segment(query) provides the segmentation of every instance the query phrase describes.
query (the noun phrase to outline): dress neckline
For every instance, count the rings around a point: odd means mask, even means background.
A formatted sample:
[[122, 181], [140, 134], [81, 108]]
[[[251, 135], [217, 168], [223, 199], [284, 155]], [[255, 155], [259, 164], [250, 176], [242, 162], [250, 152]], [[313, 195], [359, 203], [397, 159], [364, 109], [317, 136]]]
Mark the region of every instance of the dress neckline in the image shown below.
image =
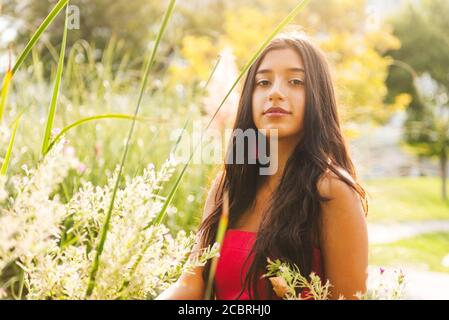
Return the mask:
[[232, 232], [248, 233], [249, 234], [254, 234], [258, 233], [254, 231], [249, 231], [237, 229], [227, 229], [227, 232], [231, 231]]
[[[255, 235], [258, 233], [254, 231], [249, 231], [237, 229], [227, 229], [226, 232], [234, 232], [244, 234], [251, 235]], [[319, 246], [314, 245], [313, 247], [312, 247], [314, 251], [322, 252]]]

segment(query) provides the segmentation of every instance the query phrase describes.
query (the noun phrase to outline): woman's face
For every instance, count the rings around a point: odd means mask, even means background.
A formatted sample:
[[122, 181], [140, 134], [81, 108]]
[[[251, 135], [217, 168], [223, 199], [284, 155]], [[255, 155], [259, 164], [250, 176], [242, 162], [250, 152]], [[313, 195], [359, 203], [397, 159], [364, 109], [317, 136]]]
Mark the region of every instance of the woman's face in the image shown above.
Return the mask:
[[255, 75], [255, 87], [252, 97], [252, 116], [257, 129], [278, 129], [278, 135], [279, 139], [286, 138], [299, 138], [303, 125], [303, 121], [305, 106], [305, 76], [304, 65], [301, 57], [294, 49], [288, 48], [275, 49], [268, 52], [263, 59]]

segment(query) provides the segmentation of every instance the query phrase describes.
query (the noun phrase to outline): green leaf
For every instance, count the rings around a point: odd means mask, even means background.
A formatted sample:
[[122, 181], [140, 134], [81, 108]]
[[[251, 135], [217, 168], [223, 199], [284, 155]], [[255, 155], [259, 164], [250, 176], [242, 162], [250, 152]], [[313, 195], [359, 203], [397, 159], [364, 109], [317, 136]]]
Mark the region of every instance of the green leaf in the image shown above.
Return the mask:
[[22, 64], [36, 43], [55, 18], [59, 13], [67, 4], [70, 0], [60, 0], [55, 6], [35, 32], [23, 51], [19, 57], [12, 70], [12, 73], [15, 74]]
[[8, 70], [4, 78], [2, 88], [0, 95], [0, 124], [3, 120], [3, 115], [10, 84], [13, 74], [11, 70]]
[[56, 106], [59, 92], [64, 64], [66, 44], [67, 40], [68, 18], [68, 6], [66, 12], [65, 23], [63, 33], [63, 37], [57, 70], [55, 82], [52, 97], [48, 115], [46, 125], [42, 146], [42, 155], [46, 154], [48, 150], [48, 146], [50, 141], [50, 137], [56, 110]]
[[[135, 124], [135, 119], [133, 119], [128, 135], [119, 170], [112, 194], [111, 199], [104, 223], [101, 230], [95, 256], [89, 276], [89, 281], [86, 293], [86, 298], [90, 297], [95, 286], [96, 275], [99, 267], [101, 254], [102, 254], [108, 231], [115, 199], [122, 171], [124, 166]], [[160, 43], [163, 34], [168, 24], [168, 22], [173, 12], [176, 0], [171, 0], [163, 18], [161, 26], [156, 38], [155, 44], [152, 51], [151, 55], [146, 64], [143, 78], [141, 84], [140, 91], [134, 115], [136, 117], [138, 113], [143, 97], [146, 88], [150, 70], [154, 62], [156, 53]]]
[[93, 121], [103, 119], [118, 119], [133, 120], [133, 119], [141, 121], [147, 121], [152, 120], [151, 118], [141, 117], [136, 117], [132, 115], [124, 114], [102, 114], [104, 115], [100, 115], [92, 116], [80, 119], [69, 125], [63, 128], [60, 133], [57, 134], [53, 139], [49, 145], [45, 153], [48, 153], [58, 140], [71, 129], [83, 124]]
[[[227, 228], [228, 224], [229, 216], [229, 196], [227, 191], [225, 191], [223, 196], [223, 200], [222, 213], [220, 217], [216, 238], [215, 242], [219, 244], [220, 251], [221, 251], [222, 245]], [[214, 279], [218, 262], [218, 257], [215, 257], [212, 261], [211, 267], [209, 271], [209, 277], [206, 285], [205, 296], [205, 300], [210, 300], [212, 293], [212, 286], [214, 282], [213, 279]]]
[[[131, 268], [128, 274], [123, 281], [122, 285], [118, 291], [119, 294], [118, 299], [121, 299], [123, 290], [130, 284], [129, 275], [132, 275], [137, 268], [141, 261], [145, 253], [151, 244], [151, 239], [148, 239], [146, 244], [141, 251], [138, 256], [135, 262]], [[190, 121], [190, 116], [186, 120], [182, 130], [170, 152], [169, 155], [175, 154], [176, 150], [180, 143], [187, 126]], [[208, 86], [214, 74], [221, 59], [221, 57], [219, 57], [216, 62], [208, 79], [205, 84], [201, 89], [201, 92], [205, 93]], [[158, 189], [155, 194], [155, 196], [158, 196], [161, 189]], [[144, 230], [148, 227], [146, 226], [143, 230]], [[148, 226], [151, 226], [151, 222]]]
[[68, 2], [70, 0], [60, 0], [51, 11], [44, 20], [33, 35], [28, 43], [20, 55], [18, 59], [12, 69], [8, 71], [3, 82], [0, 97], [0, 122], [2, 121], [5, 103], [9, 86], [13, 76], [23, 63], [44, 32], [49, 26], [55, 18]]
[[11, 155], [14, 142], [17, 129], [21, 118], [24, 112], [23, 110], [16, 118], [13, 122], [12, 124], [13, 128], [12, 135], [11, 135], [8, 147], [2, 166], [0, 170], [0, 175], [6, 175], [7, 170], [9, 165]]

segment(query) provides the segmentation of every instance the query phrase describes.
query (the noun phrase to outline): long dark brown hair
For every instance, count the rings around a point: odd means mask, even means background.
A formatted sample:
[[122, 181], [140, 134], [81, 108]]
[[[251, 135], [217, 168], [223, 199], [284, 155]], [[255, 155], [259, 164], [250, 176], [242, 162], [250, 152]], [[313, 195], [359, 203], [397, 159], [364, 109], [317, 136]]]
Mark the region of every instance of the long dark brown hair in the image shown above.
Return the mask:
[[[277, 36], [266, 48], [247, 73], [239, 103], [234, 129], [257, 129], [252, 116], [252, 97], [255, 86], [255, 75], [261, 62], [269, 51], [277, 49], [292, 48], [301, 56], [305, 69], [305, 80], [306, 100], [301, 138], [286, 164], [280, 183], [270, 199], [270, 204], [265, 212], [257, 234], [257, 238], [250, 254], [254, 258], [248, 270], [241, 293], [247, 288], [252, 299], [259, 299], [258, 283], [262, 274], [266, 272], [267, 257], [273, 257], [298, 266], [302, 275], [307, 276], [312, 272], [312, 249], [318, 244], [321, 220], [320, 209], [322, 202], [331, 200], [320, 195], [317, 188], [319, 180], [325, 172], [332, 172], [360, 195], [366, 214], [367, 206], [365, 191], [357, 181], [357, 176], [346, 145], [341, 132], [334, 90], [327, 60], [323, 52], [303, 32], [294, 32]], [[254, 204], [258, 188], [267, 176], [259, 176], [260, 163], [248, 164], [248, 154], [245, 154], [245, 164], [224, 164], [223, 172], [215, 198], [215, 207], [202, 223], [199, 230], [202, 246], [206, 247], [214, 243], [223, 202], [223, 192], [227, 191], [229, 195], [229, 228], [233, 227], [238, 219]], [[211, 264], [207, 264], [203, 272], [203, 279], [207, 279]], [[231, 147], [235, 152], [236, 146], [235, 139], [231, 139], [228, 148], [228, 154]], [[342, 175], [341, 168], [351, 175], [352, 180]], [[270, 284], [265, 280], [266, 288], [271, 288]]]

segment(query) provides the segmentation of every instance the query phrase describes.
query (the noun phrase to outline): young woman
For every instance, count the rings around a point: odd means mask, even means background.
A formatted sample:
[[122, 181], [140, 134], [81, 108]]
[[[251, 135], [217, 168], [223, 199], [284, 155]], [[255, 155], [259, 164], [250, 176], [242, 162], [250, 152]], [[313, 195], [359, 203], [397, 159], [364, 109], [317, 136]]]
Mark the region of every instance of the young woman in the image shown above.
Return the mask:
[[[226, 164], [212, 185], [205, 204], [203, 219], [198, 234], [199, 240], [194, 250], [206, 247], [214, 243], [219, 219], [222, 212], [224, 191], [229, 193], [229, 224], [222, 247], [214, 282], [215, 299], [266, 299], [277, 298], [269, 281], [260, 276], [267, 272], [267, 257], [280, 259], [298, 266], [302, 275], [307, 276], [313, 271], [331, 283], [331, 298], [355, 299], [355, 293], [366, 291], [368, 259], [368, 245], [366, 221], [367, 205], [364, 189], [357, 183], [356, 173], [341, 133], [334, 90], [327, 61], [322, 51], [304, 34], [296, 32], [282, 35], [273, 40], [249, 70], [244, 84], [234, 129], [278, 129], [278, 152], [269, 157], [277, 157], [278, 169], [274, 175], [259, 175], [260, 163]], [[210, 263], [189, 273], [183, 274], [176, 283], [160, 295], [158, 299], [203, 299]], [[233, 139], [229, 147], [235, 150], [236, 145]]]

